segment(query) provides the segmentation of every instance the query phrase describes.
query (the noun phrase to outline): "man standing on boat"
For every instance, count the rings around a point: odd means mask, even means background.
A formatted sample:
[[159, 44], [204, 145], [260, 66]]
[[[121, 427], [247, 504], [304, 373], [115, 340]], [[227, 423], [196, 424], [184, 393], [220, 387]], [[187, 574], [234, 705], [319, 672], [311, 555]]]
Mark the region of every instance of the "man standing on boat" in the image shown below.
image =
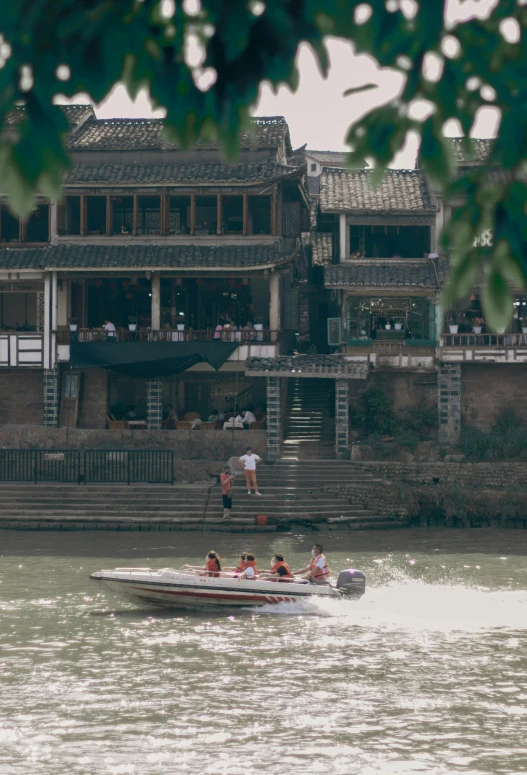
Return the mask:
[[312, 557], [308, 566], [301, 570], [292, 572], [294, 576], [299, 575], [305, 575], [305, 578], [313, 583], [320, 584], [329, 583], [330, 571], [326, 558], [323, 554], [323, 546], [319, 544], [314, 544], [312, 551]]

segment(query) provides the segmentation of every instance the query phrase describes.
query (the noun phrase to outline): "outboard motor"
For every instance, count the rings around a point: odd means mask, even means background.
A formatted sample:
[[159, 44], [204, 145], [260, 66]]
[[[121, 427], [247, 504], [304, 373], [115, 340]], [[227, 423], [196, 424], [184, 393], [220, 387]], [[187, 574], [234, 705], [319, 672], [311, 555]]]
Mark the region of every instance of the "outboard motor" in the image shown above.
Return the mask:
[[336, 586], [343, 596], [350, 597], [361, 597], [365, 592], [365, 576], [363, 572], [352, 568], [340, 571]]

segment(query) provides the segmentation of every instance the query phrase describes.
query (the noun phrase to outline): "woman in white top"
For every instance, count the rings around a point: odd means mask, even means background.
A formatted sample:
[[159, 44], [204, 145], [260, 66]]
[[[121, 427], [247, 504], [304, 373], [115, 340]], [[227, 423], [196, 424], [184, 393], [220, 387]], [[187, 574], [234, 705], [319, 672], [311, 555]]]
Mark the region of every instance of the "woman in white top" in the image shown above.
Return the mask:
[[262, 460], [258, 455], [252, 453], [252, 450], [249, 446], [246, 450], [246, 454], [240, 457], [240, 461], [244, 464], [244, 469], [248, 492], [251, 496], [251, 483], [254, 488], [255, 495], [261, 496], [261, 494], [258, 489], [256, 474], [256, 464]]

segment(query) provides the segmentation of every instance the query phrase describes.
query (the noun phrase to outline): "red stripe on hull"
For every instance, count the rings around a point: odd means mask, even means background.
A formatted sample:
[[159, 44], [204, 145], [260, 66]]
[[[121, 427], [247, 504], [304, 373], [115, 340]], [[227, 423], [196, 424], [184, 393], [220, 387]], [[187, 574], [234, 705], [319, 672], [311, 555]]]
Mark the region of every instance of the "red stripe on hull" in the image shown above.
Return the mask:
[[210, 592], [202, 593], [197, 589], [192, 591], [176, 590], [167, 590], [136, 587], [132, 587], [132, 589], [158, 594], [162, 594], [192, 597], [220, 599], [229, 600], [241, 600], [249, 602], [251, 601], [255, 602], [263, 600], [268, 603], [287, 602], [293, 602], [295, 598], [289, 597], [284, 597], [270, 596], [263, 593], [259, 595], [251, 595], [243, 592], [238, 594], [218, 593], [212, 593]]

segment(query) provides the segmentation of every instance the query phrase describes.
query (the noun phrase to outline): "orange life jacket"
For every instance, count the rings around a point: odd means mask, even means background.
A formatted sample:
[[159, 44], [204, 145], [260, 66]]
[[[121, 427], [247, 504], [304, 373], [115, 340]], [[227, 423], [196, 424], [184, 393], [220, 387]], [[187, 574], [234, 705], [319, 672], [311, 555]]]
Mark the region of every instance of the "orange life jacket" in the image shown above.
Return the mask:
[[220, 568], [218, 560], [215, 558], [209, 558], [206, 563], [205, 570], [210, 574], [218, 578], [219, 574]]
[[271, 567], [271, 573], [277, 573], [279, 568], [281, 567], [285, 569], [286, 573], [281, 575], [278, 580], [281, 581], [287, 578], [292, 578], [293, 575], [288, 565], [283, 561], [278, 561], [273, 565]]
[[256, 561], [250, 561], [246, 560], [243, 564], [243, 568], [244, 572], [247, 568], [251, 567], [254, 568], [255, 575], [254, 577], [255, 579], [258, 574], [257, 565], [256, 566]]
[[[312, 578], [313, 580], [327, 581], [330, 575], [330, 571], [325, 555], [321, 554], [316, 556], [312, 557], [309, 567], [313, 571]], [[321, 558], [324, 560], [324, 570], [316, 566], [317, 561]]]

